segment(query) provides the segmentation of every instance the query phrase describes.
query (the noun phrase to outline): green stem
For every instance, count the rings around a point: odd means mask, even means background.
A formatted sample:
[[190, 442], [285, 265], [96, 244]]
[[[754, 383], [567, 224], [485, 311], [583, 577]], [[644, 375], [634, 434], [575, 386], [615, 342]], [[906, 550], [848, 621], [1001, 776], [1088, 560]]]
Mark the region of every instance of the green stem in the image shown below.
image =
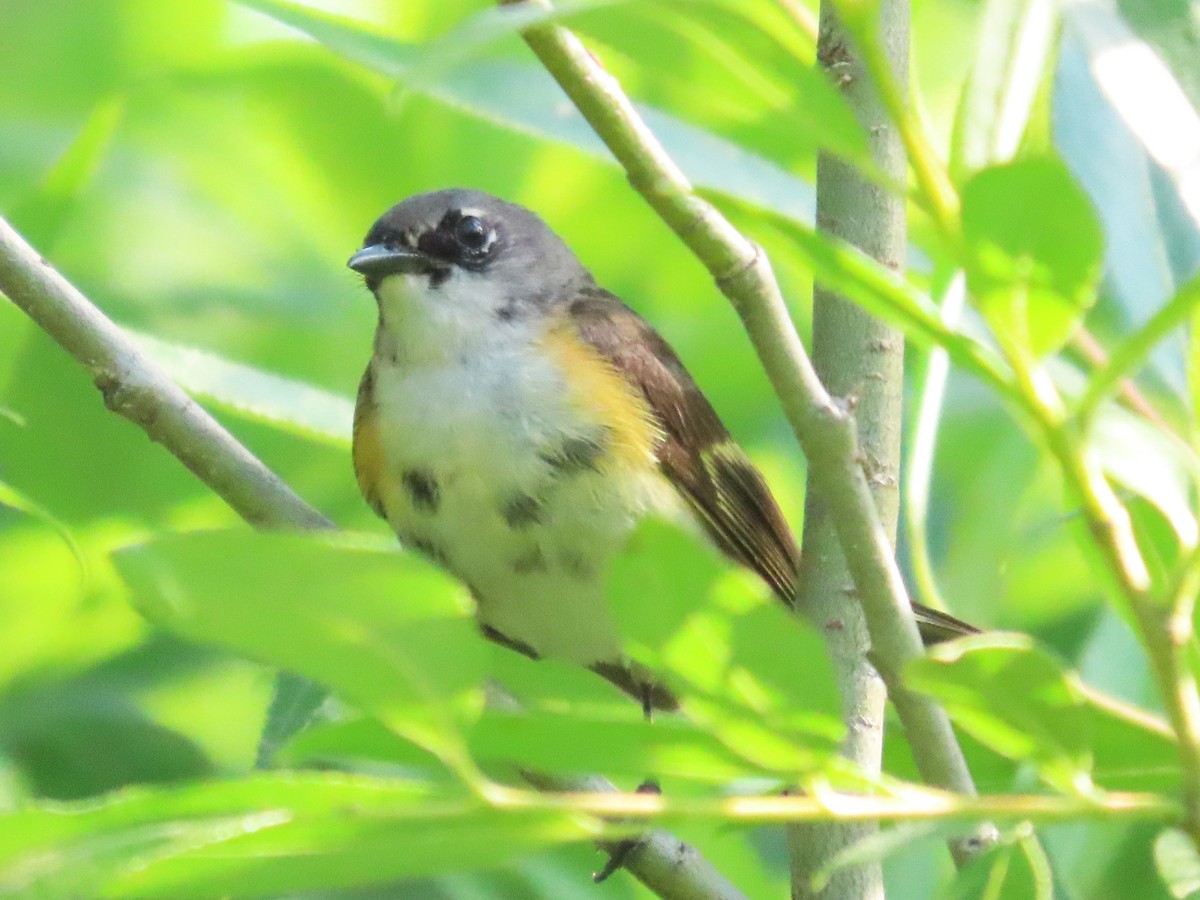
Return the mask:
[[[949, 356], [942, 347], [934, 347], [919, 355], [914, 368], [914, 394], [916, 398], [916, 410], [911, 418], [913, 425], [909, 440], [909, 460], [903, 484], [905, 517], [911, 565], [917, 592], [924, 604], [936, 609], [946, 609], [938, 587], [928, 540], [928, 510], [937, 439], [949, 370]], [[965, 302], [965, 279], [959, 274], [947, 289], [942, 305], [943, 320], [949, 325], [957, 322]]]
[[1110, 356], [1107, 365], [1092, 375], [1087, 388], [1078, 403], [1076, 414], [1085, 427], [1091, 421], [1102, 402], [1118, 389], [1122, 380], [1136, 373], [1156, 346], [1174, 330], [1184, 324], [1200, 305], [1200, 279], [1194, 279], [1186, 284], [1140, 328], [1122, 342]]
[[[1018, 349], [1008, 347], [1009, 356], [1025, 399], [1025, 406], [1034, 416], [1039, 435], [1058, 462], [1072, 499], [1082, 507], [1094, 544], [1100, 553], [1109, 583], [1136, 618], [1139, 636], [1147, 652], [1177, 744], [1184, 795], [1184, 824], [1195, 845], [1200, 849], [1200, 689], [1187, 657], [1193, 633], [1191, 617], [1184, 620], [1176, 613], [1193, 601], [1173, 596], [1162, 598], [1154, 596], [1150, 575], [1135, 538], [1129, 515], [1076, 430], [1066, 419], [1066, 413], [1051, 384]], [[1191, 566], [1199, 562], [1192, 556], [1174, 588], [1185, 591], [1194, 585], [1196, 573], [1189, 574]]]
[[508, 788], [496, 790], [487, 800], [495, 807], [518, 809], [569, 810], [605, 817], [632, 819], [731, 822], [754, 824], [831, 821], [850, 822], [988, 821], [1049, 823], [1088, 820], [1146, 820], [1175, 826], [1184, 813], [1174, 798], [1152, 793], [1116, 792], [1093, 796], [1040, 794], [965, 796], [936, 791], [909, 789], [901, 796], [872, 796], [825, 792], [815, 795], [776, 794], [719, 798], [692, 798], [640, 793], [597, 792], [552, 794]]

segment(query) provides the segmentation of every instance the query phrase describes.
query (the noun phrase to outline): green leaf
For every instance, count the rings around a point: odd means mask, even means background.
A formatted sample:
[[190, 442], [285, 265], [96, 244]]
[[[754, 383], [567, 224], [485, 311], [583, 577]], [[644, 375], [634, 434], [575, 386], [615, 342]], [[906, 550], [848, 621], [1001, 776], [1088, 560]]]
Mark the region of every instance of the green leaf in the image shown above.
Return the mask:
[[[1195, 188], [1196, 160], [1200, 147], [1200, 116], [1179, 80], [1155, 50], [1138, 36], [1121, 15], [1108, 4], [1082, 3], [1065, 6], [1064, 17], [1086, 48], [1093, 78], [1112, 106], [1151, 157], [1170, 175], [1191, 218], [1200, 223], [1200, 199]], [[1164, 9], [1140, 17], [1139, 25], [1162, 41], [1163, 31], [1168, 30], [1186, 46], [1195, 42], [1194, 15], [1177, 6], [1171, 13]], [[1187, 86], [1195, 94], [1200, 93], [1200, 76], [1192, 69], [1182, 66]], [[1184, 50], [1191, 62], [1194, 48]]]
[[[502, 60], [477, 60], [470, 66], [448, 72], [435, 81], [418, 84], [414, 88], [451, 107], [478, 116], [501, 127], [567, 144], [614, 166], [615, 160], [548, 74], [537, 66]], [[638, 105], [639, 113], [695, 186], [801, 221], [812, 222], [815, 203], [812, 186], [771, 162], [713, 134], [653, 108]], [[242, 4], [306, 33], [337, 54], [390, 78], [403, 80], [419, 54], [418, 49], [377, 32], [362, 23], [280, 0], [237, 0]]]
[[1094, 301], [1103, 257], [1103, 236], [1090, 201], [1062, 163], [1054, 158], [1024, 160], [983, 170], [964, 186], [962, 217], [967, 249], [967, 270], [969, 290], [1001, 340], [1039, 357], [1053, 351], [1068, 339], [1078, 321]]
[[[787, 74], [797, 91], [795, 102], [789, 105], [787, 96], [777, 96], [768, 78], [756, 77], [756, 59], [741, 57], [742, 49], [724, 40], [722, 34], [706, 27], [701, 13], [709, 11], [692, 2], [683, 12], [660, 7], [669, 26], [685, 33], [685, 39], [708, 50], [714, 65], [724, 65], [731, 77], [745, 79], [745, 88], [771, 97], [769, 104], [802, 135], [813, 136], [822, 148], [852, 163], [878, 180], [883, 177], [868, 147], [866, 136], [851, 107], [818, 65], [801, 62], [789, 53]], [[584, 12], [630, 0], [577, 0], [548, 7], [533, 5], [487, 8], [468, 18], [435, 42], [416, 48], [400, 76], [398, 92], [421, 92], [437, 96], [440, 85], [451, 81], [451, 75], [461, 64], [488, 65], [480, 54], [487, 45], [531, 27], [560, 22]], [[723, 10], [782, 44], [782, 35], [769, 31], [738, 5], [726, 4]], [[666, 141], [659, 129], [674, 133], [682, 122], [657, 112], [654, 132]], [[679, 163], [681, 154], [709, 168], [684, 146], [677, 143], [671, 156]], [[710, 0], [702, 5], [716, 9], [718, 5]], [[690, 164], [681, 164], [689, 172]]]
[[1003, 392], [1007, 392], [1011, 379], [1010, 371], [994, 350], [975, 338], [946, 324], [939, 310], [926, 294], [897, 274], [848, 244], [830, 239], [823, 234], [797, 222], [775, 219], [775, 223], [791, 238], [796, 252], [811, 268], [815, 280], [903, 332], [906, 337], [923, 345], [943, 347], [955, 363], [987, 384]]
[[25, 513], [40, 520], [50, 527], [59, 535], [70, 550], [80, 568], [80, 573], [86, 577], [88, 571], [86, 559], [69, 526], [57, 518], [46, 508], [7, 483], [0, 481], [0, 505]]
[[828, 656], [820, 637], [804, 622], [788, 613], [755, 577], [743, 571], [728, 571], [713, 549], [669, 523], [650, 520], [638, 528], [625, 553], [612, 564], [606, 595], [633, 657], [653, 671], [670, 676], [667, 683], [682, 694], [685, 712], [740, 756], [773, 772], [810, 770], [825, 763], [843, 731], [837, 690]]
[[283, 535], [231, 530], [166, 538], [116, 554], [118, 569], [134, 591], [136, 605], [151, 621], [191, 639], [218, 643], [322, 683], [380, 717], [392, 730], [439, 755], [460, 753], [462, 724], [479, 713], [485, 654], [463, 588], [414, 555], [385, 551], [341, 537]]
[[466, 797], [432, 796], [408, 783], [341, 774], [266, 776], [180, 788], [133, 791], [87, 803], [28, 809], [0, 818], [0, 892], [7, 896], [137, 898], [250, 898], [378, 884], [501, 864], [535, 849], [594, 836], [595, 828], [586, 818], [565, 813], [492, 809]]
[[353, 718], [344, 720], [319, 722], [305, 729], [280, 750], [278, 758], [284, 765], [341, 764], [386, 763], [424, 781], [433, 779], [446, 780], [450, 776], [435, 756], [399, 736], [375, 718]]
[[882, 861], [901, 853], [911, 852], [916, 845], [930, 844], [935, 841], [943, 842], [963, 834], [965, 828], [961, 822], [946, 822], [942, 823], [924, 822], [906, 823], [900, 822], [874, 832], [837, 852], [819, 867], [811, 878], [812, 891], [819, 893], [825, 890], [834, 875], [848, 868], [864, 866]]
[[317, 720], [322, 707], [330, 697], [329, 690], [323, 685], [291, 672], [278, 672], [276, 678], [256, 754], [256, 768], [271, 768], [278, 749]]
[[1098, 786], [1108, 790], [1132, 790], [1170, 792], [1177, 790], [1182, 781], [1176, 739], [1165, 723], [1144, 711], [1088, 689], [1085, 694], [1087, 723], [1086, 732], [1090, 735], [1094, 764], [1093, 775]]
[[658, 666], [666, 648], [694, 612], [704, 606], [718, 577], [726, 567], [713, 550], [675, 526], [663, 521], [650, 520], [641, 524], [629, 540], [625, 550], [613, 563], [607, 577], [606, 594], [622, 637], [633, 646], [636, 655], [652, 666]]
[[1200, 530], [1191, 507], [1192, 497], [1200, 480], [1200, 464], [1192, 450], [1168, 432], [1114, 404], [1107, 404], [1098, 411], [1089, 436], [1088, 447], [1095, 453], [1107, 475], [1120, 485], [1144, 499], [1162, 515], [1172, 535], [1156, 542], [1167, 558], [1173, 558], [1180, 548], [1191, 548], [1200, 540]]
[[566, 714], [490, 711], [477, 723], [470, 738], [473, 755], [479, 760], [520, 766], [542, 772], [579, 774], [602, 770], [606, 776], [621, 774], [640, 779], [648, 774], [719, 783], [764, 774], [764, 770], [747, 763], [702, 728], [681, 718], [662, 716], [648, 722], [635, 707], [626, 716], [595, 716], [576, 710]]
[[1027, 635], [992, 633], [957, 640], [931, 648], [927, 656], [911, 662], [904, 673], [908, 685], [941, 701], [955, 722], [977, 739], [1005, 757], [1033, 762], [1043, 778], [1063, 791], [1078, 791], [1090, 788], [1091, 757], [1087, 715], [1080, 693], [1056, 658], [1036, 647]]
[[1168, 886], [1172, 896], [1181, 900], [1188, 897], [1193, 897], [1200, 893], [1200, 857], [1192, 840], [1182, 831], [1175, 829], [1166, 829], [1159, 835], [1154, 844], [1154, 854], [1156, 867], [1159, 873]]
[[26, 238], [43, 250], [53, 246], [94, 178], [97, 171], [109, 152], [125, 113], [125, 97], [113, 95], [100, 100], [92, 109], [75, 139], [49, 171], [43, 184], [13, 211], [13, 219], [19, 223]]
[[1040, 88], [1049, 72], [1053, 58], [1056, 18], [1054, 0], [988, 0], [979, 21], [977, 49], [954, 123], [951, 169], [960, 176], [990, 164], [1009, 161], [1018, 149]]
[[305, 383], [224, 359], [213, 353], [159, 339], [147, 334], [133, 333], [134, 337], [141, 348], [188, 392], [248, 418], [273, 425], [303, 436], [328, 442], [340, 447], [350, 446], [354, 404], [350, 400]]

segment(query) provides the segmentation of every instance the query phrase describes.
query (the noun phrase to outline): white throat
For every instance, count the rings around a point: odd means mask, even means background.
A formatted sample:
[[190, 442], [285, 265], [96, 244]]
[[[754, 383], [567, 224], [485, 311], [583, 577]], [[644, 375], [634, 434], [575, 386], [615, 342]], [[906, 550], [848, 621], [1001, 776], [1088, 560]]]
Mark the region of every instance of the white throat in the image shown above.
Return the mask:
[[527, 346], [539, 333], [533, 323], [501, 322], [497, 314], [510, 298], [487, 278], [479, 274], [456, 268], [434, 288], [427, 276], [401, 274], [388, 276], [379, 283], [377, 294], [380, 308], [381, 326], [377, 335], [377, 355], [397, 362], [405, 368], [442, 364], [472, 358], [504, 346]]

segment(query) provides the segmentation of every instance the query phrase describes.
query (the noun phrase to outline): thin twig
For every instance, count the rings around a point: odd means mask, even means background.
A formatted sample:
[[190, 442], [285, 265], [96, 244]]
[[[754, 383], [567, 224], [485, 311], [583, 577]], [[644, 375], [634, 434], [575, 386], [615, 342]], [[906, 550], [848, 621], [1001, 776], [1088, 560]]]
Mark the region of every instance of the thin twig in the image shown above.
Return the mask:
[[[169, 376], [143, 354], [133, 341], [31, 247], [4, 219], [0, 218], [0, 289], [92, 374], [109, 407], [133, 422], [192, 471], [200, 481], [220, 495], [248, 523], [258, 527], [332, 529], [334, 524], [306, 503], [171, 380]], [[675, 893], [671, 877], [674, 872], [686, 884], [713, 868], [695, 849], [664, 832], [654, 832], [625, 865], [631, 873], [665, 897], [686, 897], [698, 900], [739, 900], [740, 896], [719, 875], [702, 881], [711, 890]], [[596, 786], [589, 783], [575, 786], [594, 791]]]
[[1013, 823], [1029, 820], [1039, 824], [1088, 820], [1144, 820], [1175, 825], [1183, 814], [1178, 801], [1170, 796], [1147, 792], [1110, 792], [1093, 795], [1017, 794], [970, 796], [926, 789], [905, 791], [903, 795], [881, 796], [824, 792], [810, 795], [780, 794], [710, 798], [672, 797], [658, 794], [610, 792], [549, 794], [509, 789], [493, 798], [495, 806], [514, 809], [571, 810], [603, 817], [647, 820], [670, 819], [757, 824], [825, 821], [833, 814], [840, 821], [852, 822], [877, 820], [893, 822], [998, 820]]
[[1114, 390], [1118, 390], [1134, 410], [1164, 431], [1171, 431], [1149, 402], [1129, 379], [1145, 362], [1155, 347], [1175, 329], [1184, 325], [1200, 303], [1200, 278], [1186, 284], [1143, 325], [1122, 341], [1110, 356], [1087, 329], [1080, 329], [1073, 338], [1080, 351], [1099, 369], [1092, 377], [1075, 411], [1083, 423], [1089, 421], [1101, 404]]
[[[900, 674], [906, 662], [924, 653], [903, 582], [886, 533], [879, 522], [857, 445], [853, 416], [824, 389], [798, 336], [765, 253], [740, 233], [716, 208], [693, 192], [690, 183], [637, 113], [620, 86], [569, 30], [552, 23], [533, 26], [522, 32], [528, 44], [625, 169], [631, 183], [704, 265], [740, 316], [808, 460], [813, 479], [827, 505], [866, 615], [876, 665], [889, 690], [925, 782], [970, 796], [975, 788], [947, 716], [934, 701], [906, 690]], [[978, 851], [979, 837], [973, 836], [954, 843], [954, 855], [961, 861]], [[516, 0], [546, 6], [548, 0]]]

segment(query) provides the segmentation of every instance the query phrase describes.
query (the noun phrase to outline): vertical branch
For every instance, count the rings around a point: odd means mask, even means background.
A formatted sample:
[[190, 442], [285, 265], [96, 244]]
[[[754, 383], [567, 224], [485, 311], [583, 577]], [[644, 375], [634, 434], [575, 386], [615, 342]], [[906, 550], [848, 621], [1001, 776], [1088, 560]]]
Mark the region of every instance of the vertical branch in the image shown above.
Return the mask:
[[[861, 458], [883, 530], [894, 547], [897, 523], [904, 341], [900, 334], [820, 285], [814, 286], [814, 364], [826, 388], [855, 412]], [[871, 642], [833, 522], [817, 487], [810, 478], [807, 494], [798, 603], [818, 624], [823, 622], [842, 697], [842, 711], [848, 735], [842, 754], [870, 773], [880, 771], [886, 691], [866, 656]], [[820, 231], [853, 244], [895, 271], [904, 269], [906, 229], [904, 200], [865, 180], [854, 168], [825, 152], [818, 159], [817, 224]], [[906, 167], [903, 146], [829, 1], [821, 5], [817, 57], [866, 128], [874, 161], [896, 183], [903, 183]], [[822, 823], [789, 828], [793, 897], [811, 897], [811, 875], [842, 848], [877, 830], [876, 823]], [[901, 85], [907, 81], [909, 0], [885, 0], [881, 6], [879, 40]], [[874, 898], [883, 896], [882, 870], [877, 862], [840, 870], [820, 893], [823, 898]]]

